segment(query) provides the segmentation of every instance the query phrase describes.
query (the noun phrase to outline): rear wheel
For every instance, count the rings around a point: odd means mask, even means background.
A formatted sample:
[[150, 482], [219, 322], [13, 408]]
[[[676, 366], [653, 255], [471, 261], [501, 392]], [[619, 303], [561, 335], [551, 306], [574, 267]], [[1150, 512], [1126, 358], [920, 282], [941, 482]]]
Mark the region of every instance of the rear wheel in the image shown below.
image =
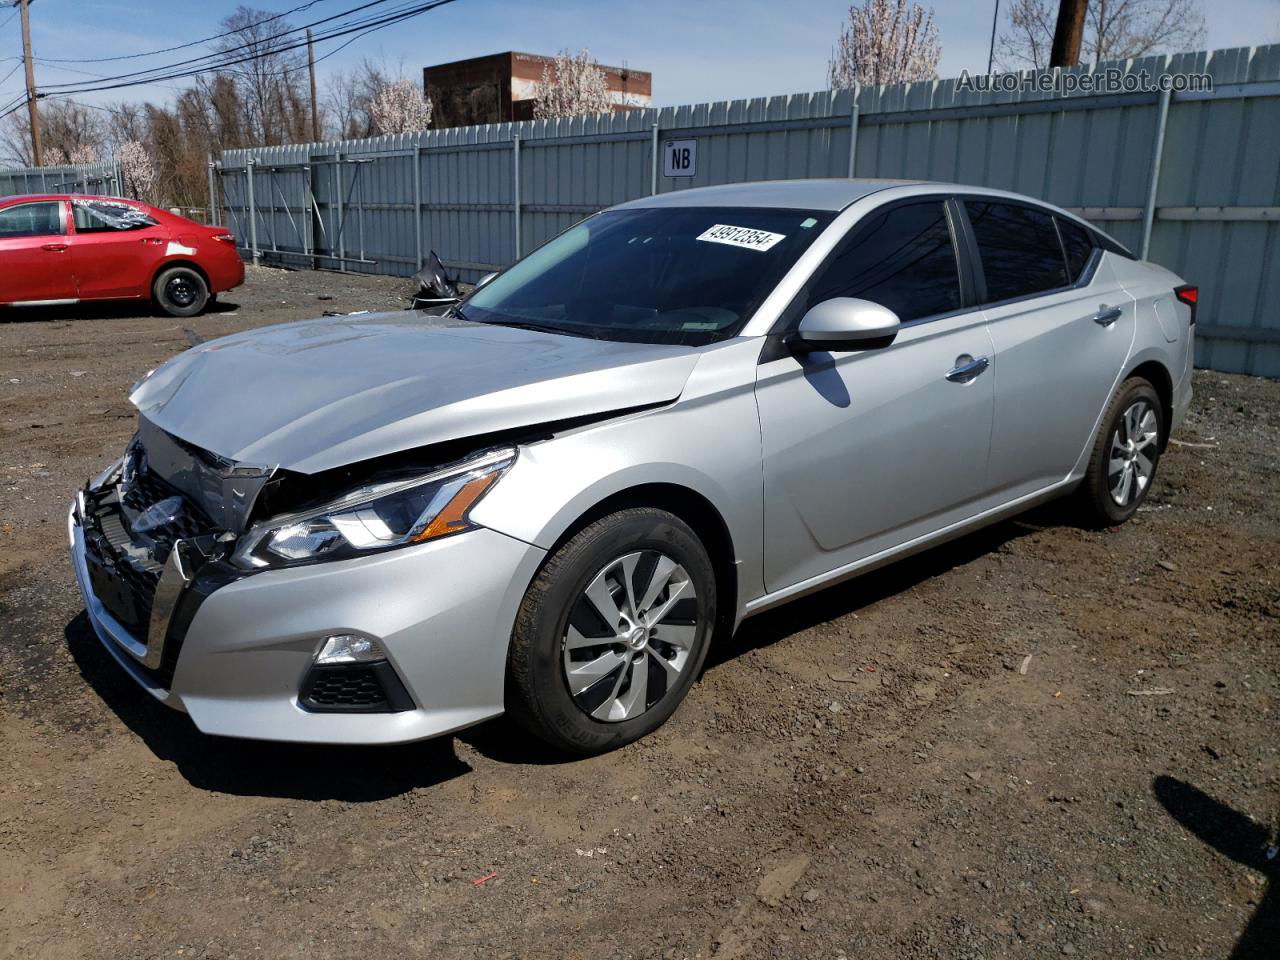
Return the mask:
[[1136, 512], [1151, 488], [1165, 439], [1162, 435], [1164, 420], [1163, 406], [1156, 390], [1147, 380], [1136, 377], [1124, 382], [1116, 392], [1100, 424], [1085, 477], [1078, 494], [1087, 522], [1098, 527], [1122, 524]]
[[199, 272], [191, 268], [179, 266], [164, 270], [157, 277], [153, 286], [153, 296], [156, 303], [169, 316], [186, 317], [194, 316], [203, 311], [210, 299], [208, 285]]
[[599, 753], [633, 741], [657, 728], [670, 717], [691, 687], [705, 658], [715, 617], [715, 577], [708, 553], [692, 530], [676, 516], [653, 508], [634, 508], [612, 514], [583, 529], [554, 553], [526, 592], [513, 633], [508, 662], [506, 709], [529, 731], [559, 749], [581, 754]]

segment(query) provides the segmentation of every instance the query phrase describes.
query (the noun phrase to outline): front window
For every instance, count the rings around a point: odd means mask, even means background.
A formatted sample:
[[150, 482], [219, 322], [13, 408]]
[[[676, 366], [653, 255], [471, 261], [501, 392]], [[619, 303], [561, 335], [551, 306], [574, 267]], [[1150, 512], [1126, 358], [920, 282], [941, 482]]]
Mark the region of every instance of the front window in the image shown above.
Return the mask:
[[832, 218], [831, 212], [787, 209], [672, 207], [610, 211], [594, 216], [565, 232], [474, 293], [457, 311], [465, 320], [528, 327], [577, 336], [637, 342], [703, 344], [735, 336], [774, 287]]
[[55, 201], [20, 204], [0, 210], [0, 239], [12, 239], [28, 237], [59, 235], [63, 233], [60, 215], [60, 202]]

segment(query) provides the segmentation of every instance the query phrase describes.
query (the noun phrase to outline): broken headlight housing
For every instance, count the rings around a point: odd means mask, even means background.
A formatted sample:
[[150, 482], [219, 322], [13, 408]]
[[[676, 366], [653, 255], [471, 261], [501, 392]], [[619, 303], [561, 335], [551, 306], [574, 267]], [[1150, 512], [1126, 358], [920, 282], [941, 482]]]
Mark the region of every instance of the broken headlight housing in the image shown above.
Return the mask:
[[516, 460], [515, 449], [508, 448], [489, 452], [412, 479], [371, 484], [359, 488], [321, 507], [273, 519], [255, 526], [239, 541], [233, 558], [237, 565], [249, 569], [286, 566], [349, 558], [436, 539], [474, 528], [468, 518], [470, 511]]

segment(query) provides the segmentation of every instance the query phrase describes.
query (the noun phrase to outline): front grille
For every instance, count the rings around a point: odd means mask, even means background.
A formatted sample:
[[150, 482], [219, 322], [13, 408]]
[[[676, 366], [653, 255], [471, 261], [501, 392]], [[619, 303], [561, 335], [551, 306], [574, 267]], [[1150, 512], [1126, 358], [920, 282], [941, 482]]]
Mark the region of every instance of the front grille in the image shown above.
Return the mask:
[[[147, 643], [154, 595], [175, 541], [216, 531], [207, 515], [182, 497], [182, 507], [170, 521], [136, 532], [130, 528], [140, 514], [161, 501], [182, 495], [173, 487], [150, 472], [139, 472], [125, 490], [110, 489], [87, 501], [84, 522], [86, 558], [93, 593], [108, 611], [138, 642]], [[185, 630], [174, 630], [171, 622], [159, 665], [154, 670], [137, 663], [136, 667], [154, 683], [165, 690], [171, 686]]]
[[366, 664], [314, 665], [304, 680], [299, 697], [299, 704], [312, 712], [396, 712], [412, 709], [413, 703], [399, 678], [388, 662], [382, 661]]

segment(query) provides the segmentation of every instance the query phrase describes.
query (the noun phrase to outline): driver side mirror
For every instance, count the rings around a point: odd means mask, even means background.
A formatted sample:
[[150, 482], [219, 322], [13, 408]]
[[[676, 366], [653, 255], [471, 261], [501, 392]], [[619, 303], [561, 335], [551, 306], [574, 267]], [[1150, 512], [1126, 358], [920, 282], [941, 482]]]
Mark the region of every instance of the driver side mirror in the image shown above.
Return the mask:
[[821, 302], [810, 309], [801, 320], [796, 330], [787, 337], [787, 344], [793, 351], [802, 353], [823, 351], [843, 352], [881, 348], [889, 345], [895, 338], [901, 324], [897, 315], [886, 307], [863, 299], [839, 297]]

